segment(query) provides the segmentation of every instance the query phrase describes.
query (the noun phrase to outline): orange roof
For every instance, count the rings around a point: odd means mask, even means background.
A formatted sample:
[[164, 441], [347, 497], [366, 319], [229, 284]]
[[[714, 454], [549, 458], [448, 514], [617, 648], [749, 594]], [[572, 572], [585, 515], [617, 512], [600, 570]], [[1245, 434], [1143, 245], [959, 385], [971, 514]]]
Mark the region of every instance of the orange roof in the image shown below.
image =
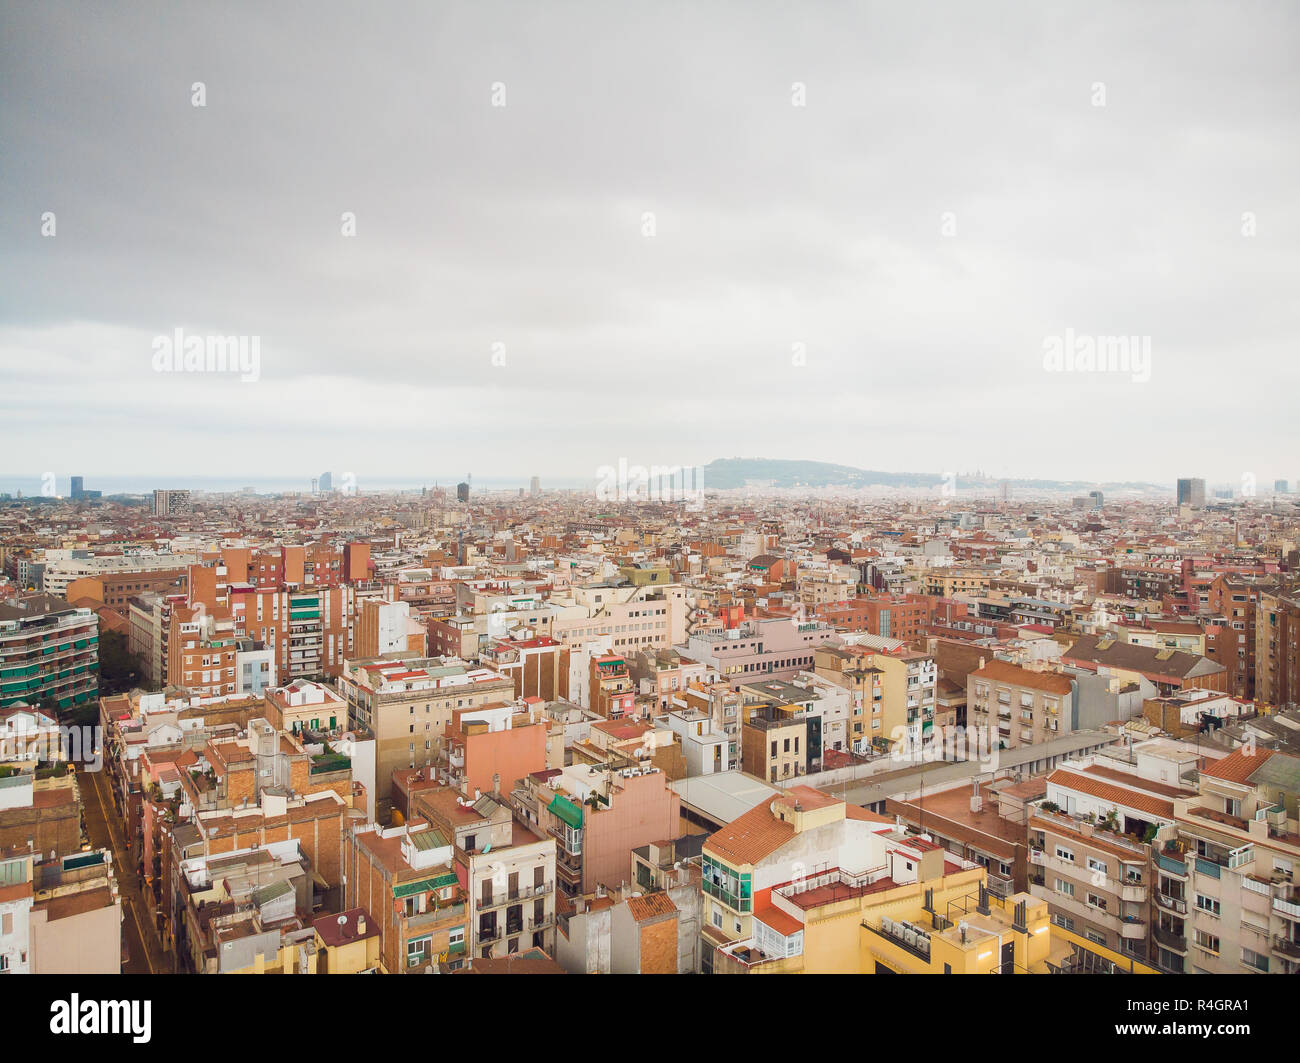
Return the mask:
[[803, 924], [783, 911], [774, 907], [770, 907], [754, 913], [754, 918], [770, 927], [783, 937], [787, 937], [804, 928]]
[[988, 662], [981, 668], [970, 674], [980, 678], [1025, 687], [1059, 695], [1069, 694], [1072, 689], [1071, 680], [1063, 675], [1047, 672], [1036, 672], [1005, 661], [994, 660]]
[[1247, 783], [1250, 777], [1275, 751], [1263, 749], [1255, 749], [1248, 752], [1244, 749], [1240, 749], [1203, 768], [1200, 774], [1238, 783]]
[[641, 923], [654, 919], [674, 914], [678, 910], [666, 892], [648, 894], [638, 897], [632, 897], [627, 901], [630, 914], [636, 922]]
[[806, 785], [796, 785], [783, 790], [786, 798], [784, 803], [792, 805], [797, 801], [802, 810], [815, 810], [843, 802], [830, 795]]
[[864, 808], [849, 803], [846, 808], [846, 818], [850, 819], [895, 826], [895, 820], [891, 817], [872, 812]]
[[1172, 802], [1120, 786], [1111, 784], [1089, 775], [1058, 769], [1047, 776], [1047, 782], [1068, 787], [1083, 793], [1145, 812], [1171, 819], [1174, 815]]
[[778, 819], [770, 812], [770, 799], [757, 805], [749, 811], [711, 835], [702, 848], [734, 864], [754, 864], [777, 850], [794, 836], [795, 830], [792, 823]]

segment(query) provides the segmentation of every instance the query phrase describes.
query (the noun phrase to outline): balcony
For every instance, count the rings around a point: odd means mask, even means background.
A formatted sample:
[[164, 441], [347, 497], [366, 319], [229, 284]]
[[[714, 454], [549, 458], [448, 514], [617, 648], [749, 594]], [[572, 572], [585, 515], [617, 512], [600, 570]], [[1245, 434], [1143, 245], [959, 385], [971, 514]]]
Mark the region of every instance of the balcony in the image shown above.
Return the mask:
[[1147, 889], [1144, 885], [1128, 882], [1121, 884], [1120, 892], [1121, 900], [1126, 902], [1139, 903], [1145, 903], [1147, 899]]
[[466, 908], [464, 904], [452, 905], [405, 917], [404, 921], [408, 934], [415, 931], [444, 922], [464, 923]]
[[1220, 878], [1222, 865], [1212, 860], [1198, 855], [1195, 859], [1195, 866], [1196, 872], [1216, 879]]
[[493, 942], [501, 940], [503, 933], [502, 927], [497, 926], [486, 928], [480, 928], [476, 934], [476, 941], [480, 944]]
[[1120, 930], [1122, 938], [1133, 940], [1145, 940], [1147, 936], [1147, 925], [1145, 921], [1126, 916], [1122, 922]]
[[1186, 916], [1188, 909], [1187, 904], [1185, 900], [1167, 895], [1156, 890], [1153, 894], [1154, 899], [1158, 907]]
[[986, 883], [989, 893], [997, 897], [1005, 899], [1015, 892], [1012, 878], [989, 871], [986, 877]]
[[1186, 955], [1188, 948], [1185, 938], [1173, 932], [1162, 927], [1158, 924], [1153, 924], [1151, 928], [1152, 936], [1160, 946], [1181, 955]]
[[477, 909], [484, 910], [499, 907], [522, 900], [543, 895], [551, 892], [554, 885], [551, 881], [538, 885], [519, 886], [505, 891], [499, 894], [493, 893], [481, 894]]
[[1300, 961], [1300, 942], [1293, 939], [1278, 936], [1272, 939], [1271, 947], [1272, 951], [1292, 960]]
[[1274, 897], [1272, 903], [1273, 912], [1283, 918], [1295, 922], [1300, 921], [1300, 904], [1285, 899], [1280, 897]]
[[1161, 870], [1170, 875], [1185, 880], [1189, 877], [1186, 863], [1183, 857], [1163, 852], [1156, 854], [1156, 861]]

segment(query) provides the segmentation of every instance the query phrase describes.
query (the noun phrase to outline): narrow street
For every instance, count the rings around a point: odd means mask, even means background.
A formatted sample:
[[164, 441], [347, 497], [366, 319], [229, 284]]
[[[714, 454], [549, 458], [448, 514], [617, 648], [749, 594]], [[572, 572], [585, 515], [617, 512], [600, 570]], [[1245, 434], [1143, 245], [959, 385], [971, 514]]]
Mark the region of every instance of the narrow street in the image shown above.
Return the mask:
[[174, 970], [173, 958], [163, 950], [141, 895], [142, 884], [137, 875], [122, 826], [118, 823], [106, 771], [96, 772], [78, 772], [78, 780], [84, 808], [87, 835], [94, 848], [110, 848], [114, 855], [114, 865], [123, 907], [123, 936], [128, 948], [129, 959], [122, 969], [125, 974], [169, 973]]

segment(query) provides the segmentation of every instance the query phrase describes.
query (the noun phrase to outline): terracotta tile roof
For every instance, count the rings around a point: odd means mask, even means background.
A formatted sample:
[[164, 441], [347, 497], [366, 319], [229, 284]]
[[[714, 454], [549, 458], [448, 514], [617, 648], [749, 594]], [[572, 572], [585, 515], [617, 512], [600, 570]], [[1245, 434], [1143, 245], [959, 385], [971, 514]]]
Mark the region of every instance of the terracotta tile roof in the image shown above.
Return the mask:
[[846, 808], [846, 818], [850, 819], [887, 825], [893, 827], [896, 821], [891, 817], [872, 812], [864, 808], [849, 803]]
[[710, 836], [703, 846], [705, 851], [712, 853], [733, 864], [755, 864], [774, 852], [791, 839], [795, 835], [794, 824], [777, 819], [770, 810], [771, 799], [767, 799]]
[[754, 913], [754, 918], [762, 922], [784, 937], [788, 937], [792, 934], [804, 928], [802, 923], [783, 911], [774, 907], [770, 907]]
[[806, 785], [799, 785], [789, 787], [783, 791], [784, 803], [792, 806], [796, 801], [804, 811], [825, 808], [840, 803], [839, 799]]
[[1072, 688], [1071, 679], [1056, 673], [1031, 671], [1009, 662], [994, 660], [988, 662], [981, 668], [971, 673], [972, 676], [994, 682], [1000, 682], [1023, 687], [1057, 695], [1068, 695]]
[[1169, 819], [1173, 818], [1173, 803], [1169, 801], [1104, 781], [1093, 776], [1057, 768], [1047, 778], [1048, 783], [1064, 786], [1095, 797]]
[[658, 892], [630, 898], [627, 902], [630, 914], [637, 923], [643, 923], [676, 914], [678, 910], [666, 892]]
[[1247, 783], [1251, 775], [1271, 757], [1274, 751], [1263, 749], [1256, 749], [1249, 753], [1243, 749], [1238, 749], [1201, 770], [1201, 774], [1237, 783]]
[[1169, 798], [1182, 797], [1193, 797], [1197, 795], [1197, 791], [1148, 780], [1116, 769], [1094, 764], [1084, 769], [1087, 773], [1160, 796]]

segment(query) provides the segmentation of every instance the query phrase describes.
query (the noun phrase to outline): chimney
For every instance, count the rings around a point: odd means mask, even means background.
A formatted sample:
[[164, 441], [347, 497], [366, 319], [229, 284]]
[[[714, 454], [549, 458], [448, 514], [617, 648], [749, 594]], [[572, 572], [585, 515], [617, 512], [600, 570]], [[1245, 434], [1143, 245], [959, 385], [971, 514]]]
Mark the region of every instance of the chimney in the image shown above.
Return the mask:
[[357, 931], [358, 935], [365, 935], [367, 929], [365, 915], [359, 915], [357, 919]]
[[499, 796], [500, 792], [500, 777], [499, 773], [494, 773], [493, 778], [493, 790], [494, 794]]

